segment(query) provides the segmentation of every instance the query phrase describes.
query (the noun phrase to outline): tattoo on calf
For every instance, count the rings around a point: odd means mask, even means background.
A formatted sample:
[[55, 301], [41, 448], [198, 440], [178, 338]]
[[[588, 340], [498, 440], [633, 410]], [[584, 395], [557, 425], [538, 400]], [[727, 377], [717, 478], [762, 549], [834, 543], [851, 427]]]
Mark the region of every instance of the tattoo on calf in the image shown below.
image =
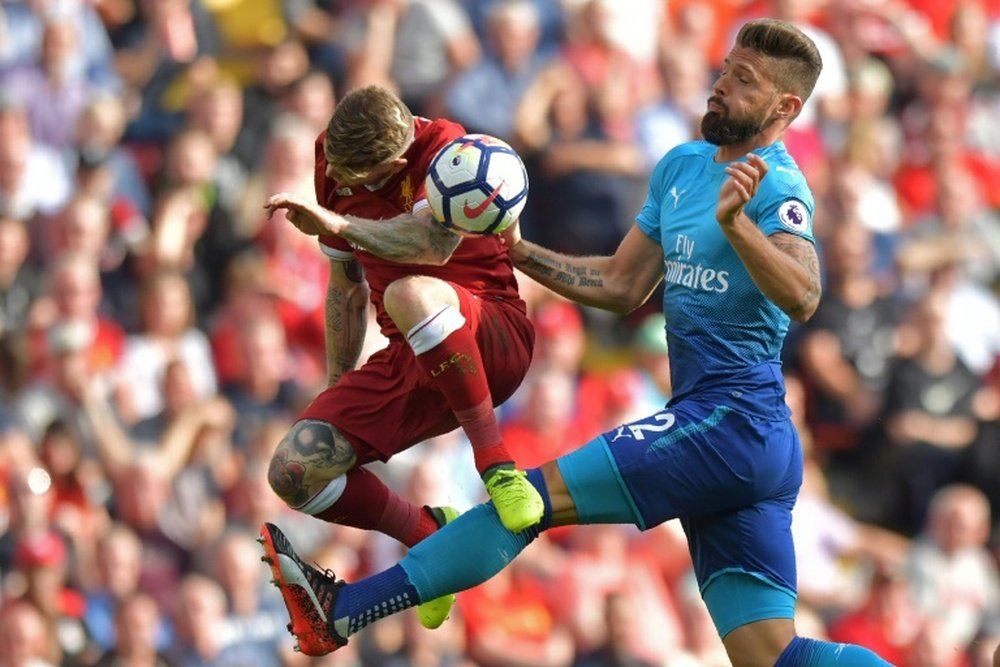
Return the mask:
[[279, 444], [269, 466], [268, 479], [273, 491], [290, 505], [297, 506], [304, 504], [325, 484], [350, 470], [356, 462], [356, 455], [350, 443], [330, 424], [317, 420], [303, 420], [296, 423]]

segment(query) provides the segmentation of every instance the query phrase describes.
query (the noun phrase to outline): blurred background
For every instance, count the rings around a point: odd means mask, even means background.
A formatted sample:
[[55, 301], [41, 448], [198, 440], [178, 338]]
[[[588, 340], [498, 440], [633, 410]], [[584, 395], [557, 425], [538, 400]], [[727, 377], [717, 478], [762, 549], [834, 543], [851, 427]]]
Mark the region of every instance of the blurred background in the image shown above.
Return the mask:
[[[313, 144], [343, 92], [370, 82], [392, 86], [419, 115], [448, 117], [512, 143], [528, 164], [532, 190], [522, 224], [526, 237], [569, 253], [611, 253], [641, 205], [651, 167], [671, 147], [695, 137], [711, 83], [742, 21], [765, 15], [795, 22], [816, 40], [825, 64], [817, 89], [785, 140], [816, 193], [815, 231], [822, 252], [825, 292], [816, 317], [791, 331], [784, 353], [789, 402], [807, 448], [806, 478], [793, 526], [799, 560], [800, 632], [869, 646], [900, 667], [979, 667], [1000, 641], [1000, 421], [1000, 2], [993, 0], [3, 0], [0, 4], [0, 479], [0, 666], [103, 665], [574, 667], [625, 666], [714, 667], [728, 664], [692, 577], [683, 534], [673, 521], [644, 533], [618, 525], [549, 531], [498, 577], [465, 594], [442, 630], [423, 631], [411, 611], [376, 624], [335, 655], [311, 660], [293, 653], [280, 595], [270, 586], [253, 539], [262, 519], [278, 523], [307, 557], [351, 580], [396, 562], [401, 547], [387, 538], [319, 522], [285, 508], [266, 483], [266, 463], [275, 444], [324, 381], [323, 304], [327, 266], [314, 241], [261, 209], [268, 194], [284, 190], [312, 196]], [[659, 296], [625, 319], [571, 305], [522, 277], [520, 282], [539, 334], [530, 376], [499, 412], [506, 443], [524, 467], [541, 463], [624, 421], [656, 410], [671, 396]], [[459, 431], [419, 445], [375, 471], [417, 503], [469, 506], [484, 499], [467, 444]], [[385, 343], [372, 325], [366, 355]]]

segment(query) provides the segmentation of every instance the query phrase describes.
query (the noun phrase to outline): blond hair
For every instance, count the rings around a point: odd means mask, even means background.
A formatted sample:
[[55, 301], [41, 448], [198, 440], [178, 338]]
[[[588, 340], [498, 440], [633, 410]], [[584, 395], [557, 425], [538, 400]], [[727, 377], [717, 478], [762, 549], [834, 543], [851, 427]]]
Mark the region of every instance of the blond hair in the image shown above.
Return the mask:
[[338, 103], [328, 125], [324, 142], [325, 159], [338, 171], [353, 176], [362, 176], [402, 155], [412, 142], [414, 126], [412, 113], [398, 97], [385, 88], [372, 85], [351, 91]]

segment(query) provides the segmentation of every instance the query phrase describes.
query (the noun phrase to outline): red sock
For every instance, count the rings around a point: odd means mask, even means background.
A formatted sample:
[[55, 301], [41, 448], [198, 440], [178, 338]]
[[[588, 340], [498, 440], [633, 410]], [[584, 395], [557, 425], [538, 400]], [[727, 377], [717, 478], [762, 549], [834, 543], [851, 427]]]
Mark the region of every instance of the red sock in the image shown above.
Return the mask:
[[396, 539], [409, 548], [436, 530], [439, 526], [428, 511], [400, 497], [373, 473], [364, 468], [354, 468], [347, 473], [347, 484], [341, 496], [333, 505], [317, 514], [316, 517], [327, 522], [350, 526], [366, 530], [376, 530]]
[[452, 332], [438, 345], [415, 357], [418, 365], [430, 378], [435, 387], [442, 393], [468, 437], [473, 449], [475, 464], [480, 475], [495, 465], [512, 463], [512, 458], [502, 441], [482, 360], [475, 337], [469, 328], [463, 327]]

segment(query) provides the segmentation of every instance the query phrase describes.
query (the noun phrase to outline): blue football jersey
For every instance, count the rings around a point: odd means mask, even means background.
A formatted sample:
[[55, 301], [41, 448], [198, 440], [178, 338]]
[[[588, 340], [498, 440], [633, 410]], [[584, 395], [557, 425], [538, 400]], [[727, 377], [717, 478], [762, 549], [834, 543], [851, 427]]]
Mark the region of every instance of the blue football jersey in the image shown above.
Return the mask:
[[[662, 245], [664, 256], [664, 287], [663, 304], [670, 355], [673, 392], [677, 399], [691, 392], [746, 383], [750, 387], [778, 382], [780, 390], [780, 353], [790, 318], [758, 289], [715, 219], [719, 192], [728, 175], [724, 172], [728, 164], [714, 162], [716, 146], [702, 140], [676, 146], [659, 161], [651, 177], [646, 201], [636, 220], [641, 230]], [[814, 201], [805, 178], [781, 142], [756, 150], [770, 167], [758, 190], [743, 211], [767, 235], [784, 231], [813, 241], [812, 224]]]

